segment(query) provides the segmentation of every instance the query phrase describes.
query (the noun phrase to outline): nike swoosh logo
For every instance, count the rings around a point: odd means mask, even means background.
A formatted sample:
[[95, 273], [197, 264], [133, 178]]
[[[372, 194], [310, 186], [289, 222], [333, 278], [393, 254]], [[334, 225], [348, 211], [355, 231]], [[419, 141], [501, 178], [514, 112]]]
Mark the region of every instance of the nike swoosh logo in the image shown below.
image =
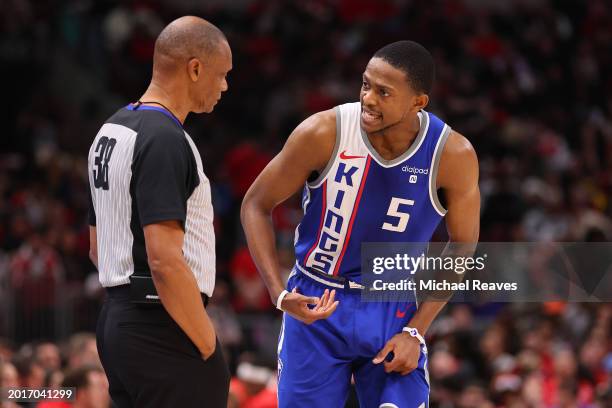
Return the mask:
[[398, 308], [396, 311], [396, 317], [402, 319], [400, 318], [404, 318], [408, 310], [412, 308], [411, 307], [409, 304], [404, 311], [402, 311]]
[[350, 159], [365, 158], [365, 156], [360, 156], [346, 155], [346, 150], [340, 153], [340, 158], [343, 159]]

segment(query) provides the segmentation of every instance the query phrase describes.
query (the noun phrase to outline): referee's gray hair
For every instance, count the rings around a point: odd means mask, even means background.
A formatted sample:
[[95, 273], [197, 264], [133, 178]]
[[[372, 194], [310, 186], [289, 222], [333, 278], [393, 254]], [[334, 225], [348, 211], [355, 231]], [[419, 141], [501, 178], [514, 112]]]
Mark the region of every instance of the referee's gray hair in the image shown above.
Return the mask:
[[195, 16], [183, 16], [173, 21], [164, 28], [156, 39], [154, 53], [154, 70], [167, 68], [171, 64], [175, 64], [195, 57], [198, 58], [206, 57], [213, 54], [219, 49], [219, 45], [223, 42], [227, 42], [225, 35], [216, 26], [202, 18]]

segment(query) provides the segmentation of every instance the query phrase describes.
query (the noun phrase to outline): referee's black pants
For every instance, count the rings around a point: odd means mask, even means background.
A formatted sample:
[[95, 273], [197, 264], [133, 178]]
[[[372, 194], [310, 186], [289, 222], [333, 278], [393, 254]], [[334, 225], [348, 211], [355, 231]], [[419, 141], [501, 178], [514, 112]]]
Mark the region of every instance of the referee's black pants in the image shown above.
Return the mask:
[[230, 375], [218, 341], [214, 354], [205, 361], [197, 348], [161, 305], [145, 306], [130, 303], [128, 287], [109, 290], [101, 311], [97, 325], [97, 339], [98, 351], [108, 379], [110, 395], [114, 405], [119, 408], [133, 407], [138, 408], [151, 407], [226, 408], [227, 404]]

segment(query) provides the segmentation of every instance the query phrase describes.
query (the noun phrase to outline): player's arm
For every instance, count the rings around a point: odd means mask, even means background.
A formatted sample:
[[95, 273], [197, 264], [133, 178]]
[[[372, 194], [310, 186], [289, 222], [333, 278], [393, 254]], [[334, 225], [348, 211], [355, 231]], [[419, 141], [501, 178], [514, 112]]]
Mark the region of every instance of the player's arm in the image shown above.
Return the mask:
[[157, 292], [164, 307], [170, 315], [199, 349], [203, 357], [207, 358], [214, 353], [216, 342], [214, 327], [204, 307], [195, 277], [186, 262], [182, 252], [184, 236], [184, 231], [178, 221], [165, 221], [148, 225], [143, 228], [149, 267]]
[[[480, 218], [480, 193], [478, 185], [478, 162], [474, 149], [468, 140], [460, 134], [453, 131], [449, 136], [441, 157], [437, 183], [444, 191], [446, 199], [447, 211], [445, 218], [446, 225], [449, 236], [449, 243], [441, 256], [472, 256], [479, 238]], [[419, 307], [418, 311], [408, 325], [417, 328], [422, 335], [427, 331], [432, 322], [445, 305], [452, 293], [435, 293], [432, 301], [425, 300]]]
[[[449, 136], [441, 157], [438, 173], [437, 186], [444, 189], [446, 199], [447, 211], [445, 218], [449, 238], [449, 243], [442, 255], [457, 256], [455, 255], [471, 256], [479, 237], [480, 213], [480, 194], [478, 184], [478, 160], [473, 147], [465, 137], [458, 133], [453, 131]], [[385, 370], [389, 372], [396, 371], [403, 375], [407, 374], [417, 367], [420, 351], [420, 344], [418, 340], [407, 333], [403, 332], [391, 338], [374, 359], [375, 364], [383, 362], [389, 352], [394, 351], [394, 360], [385, 363]], [[408, 327], [416, 328], [421, 335], [425, 334], [433, 321], [446, 304], [451, 293], [441, 296], [439, 292], [434, 300], [426, 300], [421, 303], [417, 311], [408, 324]]]
[[[331, 158], [336, 138], [336, 128], [335, 111], [329, 110], [314, 115], [303, 121], [292, 133], [280, 153], [271, 161], [257, 178], [246, 194], [241, 207], [241, 218], [251, 255], [268, 289], [272, 302], [276, 304], [278, 297], [285, 289], [280, 276], [280, 270], [271, 215], [274, 208], [301, 189], [312, 172], [322, 170]], [[326, 291], [320, 299], [304, 297], [296, 293], [288, 294], [282, 302], [282, 307], [286, 312], [307, 323], [329, 316], [335, 309], [334, 294]], [[308, 309], [307, 304], [317, 304], [314, 310]]]

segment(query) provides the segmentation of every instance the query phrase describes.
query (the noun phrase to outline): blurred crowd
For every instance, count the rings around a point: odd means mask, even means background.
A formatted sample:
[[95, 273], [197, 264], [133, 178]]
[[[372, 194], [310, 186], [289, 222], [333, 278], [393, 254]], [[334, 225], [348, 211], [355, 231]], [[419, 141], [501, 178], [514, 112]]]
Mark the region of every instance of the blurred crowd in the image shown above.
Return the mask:
[[[279, 149], [292, 129], [309, 114], [357, 99], [362, 72], [369, 58], [381, 45], [400, 39], [418, 40], [434, 54], [438, 76], [429, 109], [467, 137], [477, 150], [481, 171], [482, 212], [481, 241], [610, 241], [612, 237], [612, 30], [612, 9], [606, 1], [517, 0], [501, 2], [478, 0], [428, 1], [306, 0], [302, 1], [88, 0], [6, 0], [0, 10], [0, 79], [3, 91], [0, 166], [0, 337], [10, 338], [13, 344], [3, 346], [2, 380], [28, 384], [32, 376], [53, 386], [80, 376], [84, 384], [99, 384], [94, 362], [71, 364], [72, 350], [57, 351], [72, 342], [71, 333], [95, 330], [95, 318], [104, 295], [88, 257], [86, 152], [101, 123], [117, 109], [139, 98], [149, 82], [154, 39], [164, 25], [182, 14], [196, 14], [211, 20], [225, 32], [235, 55], [228, 90], [212, 115], [188, 118], [186, 128], [199, 147], [212, 186], [217, 239], [218, 283], [210, 309], [234, 373], [232, 404], [241, 407], [264, 407], [274, 377], [276, 337], [280, 323], [245, 245], [238, 216], [241, 199], [255, 177]], [[610, 305], [544, 305], [451, 306], [431, 330], [430, 373], [433, 382], [432, 405], [470, 407], [505, 406], [585, 407], [610, 406]], [[302, 213], [296, 196], [274, 212], [281, 263], [288, 273], [293, 263], [293, 233]], [[52, 364], [39, 357], [51, 348]], [[435, 237], [445, 240], [443, 225]]]
[[24, 387], [32, 389], [68, 387], [75, 389], [75, 394], [71, 402], [55, 401], [37, 403], [33, 402], [19, 404], [13, 401], [0, 401], [0, 407], [9, 408], [15, 408], [20, 406], [42, 408], [108, 408], [110, 401], [108, 390], [108, 383], [100, 362], [97, 351], [95, 335], [88, 333], [76, 333], [59, 345], [47, 340], [41, 340], [24, 344], [16, 349], [13, 344], [0, 338], [0, 388], [11, 388]]

